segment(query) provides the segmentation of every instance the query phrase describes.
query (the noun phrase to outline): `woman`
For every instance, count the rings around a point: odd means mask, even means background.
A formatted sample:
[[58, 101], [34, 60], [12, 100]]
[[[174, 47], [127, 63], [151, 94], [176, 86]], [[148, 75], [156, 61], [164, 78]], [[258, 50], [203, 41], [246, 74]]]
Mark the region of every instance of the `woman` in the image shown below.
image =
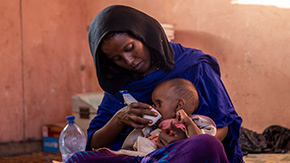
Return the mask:
[[[103, 100], [98, 110], [97, 115], [91, 122], [88, 131], [88, 140], [86, 150], [97, 149], [101, 147], [107, 147], [113, 150], [117, 150], [121, 148], [123, 141], [133, 128], [144, 128], [150, 121], [141, 117], [146, 114], [154, 116], [154, 112], [150, 112], [150, 105], [152, 105], [151, 96], [154, 87], [163, 80], [174, 78], [184, 78], [190, 80], [197, 88], [200, 98], [200, 104], [197, 110], [192, 114], [199, 114], [207, 116], [213, 119], [218, 128], [216, 138], [203, 135], [199, 135], [190, 139], [182, 140], [186, 136], [175, 127], [171, 126], [175, 136], [170, 136], [166, 132], [162, 132], [158, 140], [158, 145], [159, 149], [144, 158], [136, 157], [126, 157], [126, 159], [132, 159], [137, 162], [152, 162], [166, 158], [172, 162], [177, 162], [186, 159], [198, 161], [196, 162], [215, 159], [219, 162], [224, 162], [223, 153], [223, 149], [220, 145], [218, 139], [222, 141], [227, 157], [230, 162], [242, 162], [242, 155], [238, 141], [242, 119], [237, 115], [225, 88], [220, 78], [220, 73], [219, 66], [215, 58], [205, 54], [199, 50], [184, 47], [180, 44], [168, 42], [165, 34], [159, 23], [151, 17], [135, 9], [125, 6], [115, 5], [107, 7], [103, 10], [95, 17], [90, 26], [89, 33], [89, 39], [90, 49], [94, 59], [99, 83], [105, 93]], [[126, 106], [119, 90], [128, 90], [139, 102]], [[188, 155], [195, 158], [186, 158], [184, 153], [181, 152], [183, 148], [187, 150], [187, 156], [189, 151], [196, 154]], [[207, 149], [195, 148], [198, 143], [207, 144]], [[119, 161], [123, 158], [112, 157], [110, 159]]]

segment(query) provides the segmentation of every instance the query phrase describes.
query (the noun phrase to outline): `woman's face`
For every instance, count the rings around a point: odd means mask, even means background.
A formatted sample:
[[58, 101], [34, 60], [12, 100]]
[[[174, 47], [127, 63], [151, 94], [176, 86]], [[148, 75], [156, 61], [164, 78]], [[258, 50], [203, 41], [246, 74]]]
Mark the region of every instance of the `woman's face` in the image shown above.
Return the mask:
[[150, 70], [151, 62], [150, 54], [148, 48], [140, 41], [136, 39], [129, 36], [128, 34], [124, 33], [118, 33], [108, 39], [105, 39], [101, 45], [101, 50], [107, 58], [108, 58], [114, 62], [114, 63], [123, 68], [137, 72], [143, 73], [147, 74]]
[[175, 113], [176, 99], [173, 93], [171, 88], [170, 88], [168, 83], [164, 83], [156, 88], [153, 92], [152, 94], [153, 108], [154, 108], [162, 115], [162, 119], [168, 119], [173, 118], [175, 117]]

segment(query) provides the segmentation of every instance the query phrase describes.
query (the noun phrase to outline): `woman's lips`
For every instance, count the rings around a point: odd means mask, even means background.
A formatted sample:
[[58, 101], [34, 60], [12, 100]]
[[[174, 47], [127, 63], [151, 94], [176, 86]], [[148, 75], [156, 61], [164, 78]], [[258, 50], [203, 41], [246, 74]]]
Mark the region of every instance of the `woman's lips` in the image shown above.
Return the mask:
[[132, 69], [136, 71], [140, 71], [142, 68], [142, 63], [141, 65], [142, 62], [137, 63], [139, 64], [135, 64], [137, 65], [132, 68]]

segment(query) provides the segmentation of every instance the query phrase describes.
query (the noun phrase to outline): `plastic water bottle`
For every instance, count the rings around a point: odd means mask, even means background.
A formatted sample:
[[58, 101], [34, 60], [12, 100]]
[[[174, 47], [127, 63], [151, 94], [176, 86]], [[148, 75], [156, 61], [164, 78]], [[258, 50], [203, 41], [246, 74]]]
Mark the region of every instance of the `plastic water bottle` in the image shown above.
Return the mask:
[[63, 130], [62, 131], [59, 138], [59, 146], [62, 156], [62, 161], [65, 162], [75, 153], [77, 152], [84, 151], [85, 149], [86, 144], [86, 140], [85, 136], [83, 132], [74, 122], [75, 117], [73, 116], [67, 116], [66, 119], [67, 120], [67, 124]]

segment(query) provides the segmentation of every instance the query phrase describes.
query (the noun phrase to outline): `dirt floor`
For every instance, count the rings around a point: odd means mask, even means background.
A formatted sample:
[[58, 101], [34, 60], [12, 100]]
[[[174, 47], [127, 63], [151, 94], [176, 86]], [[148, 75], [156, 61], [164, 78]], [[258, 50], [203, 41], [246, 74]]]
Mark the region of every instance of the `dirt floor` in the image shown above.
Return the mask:
[[61, 156], [58, 154], [51, 153], [45, 152], [38, 152], [40, 153], [35, 153], [22, 155], [16, 156], [3, 157], [1, 158], [0, 156], [0, 163], [52, 163], [54, 161], [61, 161]]
[[290, 152], [283, 154], [249, 154], [246, 156], [244, 156], [244, 161], [247, 163], [290, 163]]
[[[59, 154], [55, 154], [46, 152], [38, 152], [40, 153], [35, 153], [22, 155], [16, 156], [3, 157], [1, 158], [0, 156], [0, 163], [56, 163], [61, 162], [61, 157]], [[245, 163], [290, 163], [290, 152], [283, 154], [249, 154], [246, 156], [244, 156], [244, 159]]]

